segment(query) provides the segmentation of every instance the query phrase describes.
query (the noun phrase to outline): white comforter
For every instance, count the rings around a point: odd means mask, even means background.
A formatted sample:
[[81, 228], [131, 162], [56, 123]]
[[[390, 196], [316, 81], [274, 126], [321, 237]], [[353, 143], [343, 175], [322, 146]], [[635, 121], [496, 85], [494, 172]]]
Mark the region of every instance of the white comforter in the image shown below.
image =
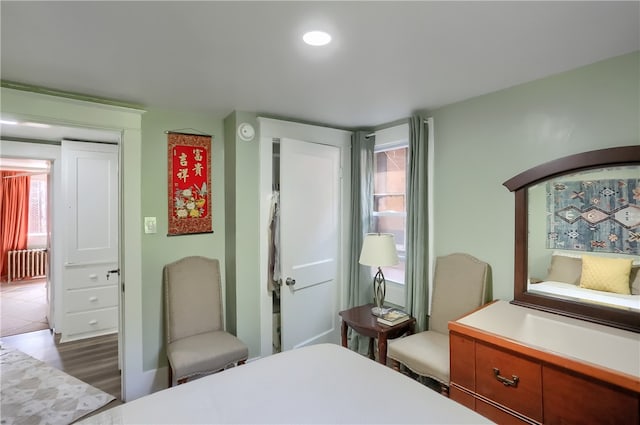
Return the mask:
[[393, 424], [411, 423], [464, 424], [490, 423], [487, 419], [453, 401], [391, 369], [337, 345], [321, 344], [277, 354], [132, 401], [87, 419], [80, 423], [111, 424], [142, 424], [285, 423], [296, 424], [311, 423], [334, 424], [340, 423]]
[[627, 295], [582, 288], [576, 285], [562, 282], [550, 281], [544, 281], [536, 284], [529, 283], [528, 290], [534, 293], [536, 292], [551, 295], [582, 301], [587, 301], [619, 308], [623, 308], [640, 312], [640, 295]]

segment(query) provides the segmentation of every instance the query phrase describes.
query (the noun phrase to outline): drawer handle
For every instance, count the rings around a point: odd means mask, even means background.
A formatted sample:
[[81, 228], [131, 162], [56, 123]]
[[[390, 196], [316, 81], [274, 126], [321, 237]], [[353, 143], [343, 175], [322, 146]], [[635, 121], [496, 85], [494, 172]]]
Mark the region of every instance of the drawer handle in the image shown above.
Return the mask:
[[497, 368], [493, 368], [494, 376], [495, 374], [496, 379], [500, 382], [505, 386], [508, 386], [517, 387], [519, 381], [519, 377], [515, 375], [512, 375], [512, 379], [510, 379], [506, 377], [500, 375], [500, 370]]
[[96, 296], [91, 296], [89, 299], [90, 302], [96, 302], [98, 299], [98, 297]]
[[98, 321], [94, 319], [88, 322], [91, 325], [95, 325], [99, 322]]

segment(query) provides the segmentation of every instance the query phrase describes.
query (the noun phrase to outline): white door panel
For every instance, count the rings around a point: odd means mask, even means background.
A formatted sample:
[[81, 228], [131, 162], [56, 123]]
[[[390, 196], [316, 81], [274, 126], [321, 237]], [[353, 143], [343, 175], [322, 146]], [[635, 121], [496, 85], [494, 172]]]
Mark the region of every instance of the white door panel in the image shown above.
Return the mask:
[[65, 207], [67, 219], [67, 236], [65, 264], [85, 264], [111, 262], [118, 262], [118, 158], [116, 145], [94, 143], [63, 141], [62, 149], [65, 166]]
[[282, 333], [282, 348], [286, 350], [309, 344], [330, 341], [337, 333], [337, 310], [338, 238], [338, 224], [340, 200], [339, 185], [339, 147], [303, 142], [290, 139], [282, 139], [280, 147], [280, 204], [281, 218], [280, 223], [281, 259], [283, 280], [295, 280], [295, 284], [283, 286], [281, 295]]
[[[335, 279], [323, 284], [315, 285], [296, 291], [294, 295], [283, 301], [282, 326], [282, 332], [283, 349], [287, 350], [303, 346], [331, 341], [335, 334], [335, 328], [337, 324], [334, 313], [335, 307], [335, 294], [336, 288]], [[287, 292], [289, 288], [283, 287], [281, 292]]]
[[291, 290], [298, 291], [313, 285], [327, 282], [331, 280], [335, 279], [336, 269], [336, 263], [334, 257], [322, 260], [311, 263], [296, 265], [292, 267], [292, 275], [296, 276], [296, 283]]

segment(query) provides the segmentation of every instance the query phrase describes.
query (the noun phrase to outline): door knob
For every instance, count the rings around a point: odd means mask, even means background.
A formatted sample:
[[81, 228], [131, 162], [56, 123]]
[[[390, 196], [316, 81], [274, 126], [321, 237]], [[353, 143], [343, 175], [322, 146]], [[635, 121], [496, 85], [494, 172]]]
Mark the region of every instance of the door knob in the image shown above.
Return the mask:
[[295, 285], [296, 282], [295, 279], [293, 279], [289, 277], [286, 280], [286, 284], [287, 286], [291, 286]]

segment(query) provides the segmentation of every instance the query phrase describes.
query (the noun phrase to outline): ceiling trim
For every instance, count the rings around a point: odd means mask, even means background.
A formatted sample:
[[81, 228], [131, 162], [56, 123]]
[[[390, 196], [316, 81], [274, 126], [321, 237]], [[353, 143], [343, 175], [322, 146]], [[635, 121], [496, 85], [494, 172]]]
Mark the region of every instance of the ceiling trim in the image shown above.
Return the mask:
[[78, 93], [70, 92], [31, 85], [13, 81], [4, 80], [0, 80], [0, 87], [23, 91], [59, 97], [76, 100], [83, 101], [118, 107], [140, 110], [144, 110], [144, 106], [140, 104], [136, 104], [124, 102], [112, 99], [91, 96]]

